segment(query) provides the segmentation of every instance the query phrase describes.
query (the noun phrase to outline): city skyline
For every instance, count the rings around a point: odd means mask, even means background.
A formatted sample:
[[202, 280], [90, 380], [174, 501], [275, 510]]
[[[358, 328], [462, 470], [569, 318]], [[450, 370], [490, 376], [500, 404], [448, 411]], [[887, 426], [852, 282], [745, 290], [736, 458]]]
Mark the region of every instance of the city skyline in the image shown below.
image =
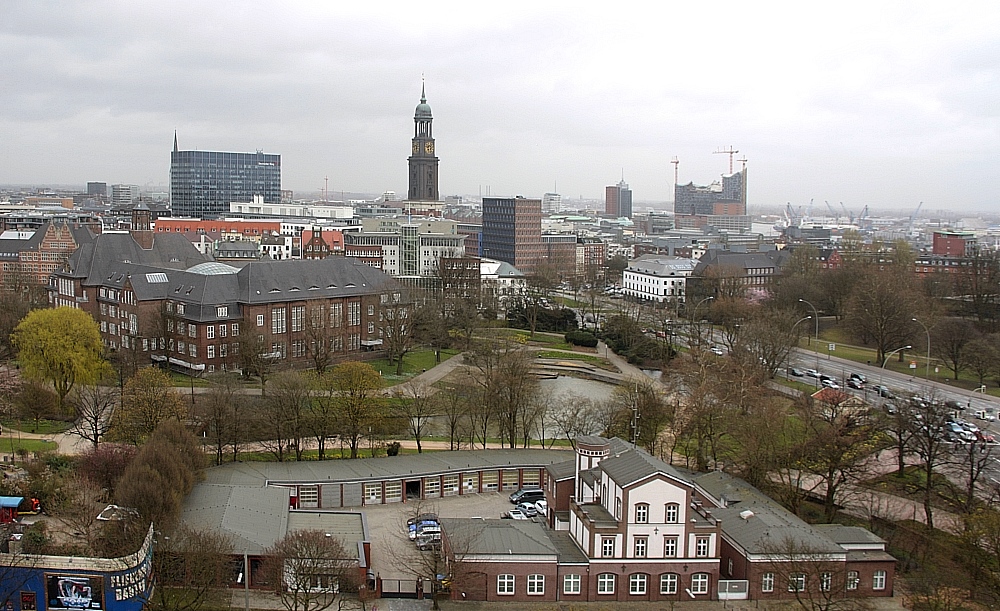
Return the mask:
[[926, 209], [987, 210], [997, 202], [985, 184], [1000, 144], [996, 96], [1000, 74], [1000, 9], [986, 2], [944, 7], [933, 4], [755, 5], [670, 6], [641, 10], [627, 4], [616, 13], [566, 3], [449, 9], [447, 4], [337, 7], [303, 1], [278, 8], [262, 3], [184, 3], [128, 7], [104, 2], [51, 5], [17, 2], [5, 7], [0, 36], [6, 55], [0, 74], [9, 87], [0, 115], [0, 184], [167, 183], [174, 129], [186, 150], [275, 153], [283, 156], [282, 188], [319, 193], [328, 177], [330, 192], [406, 193], [413, 109], [425, 75], [440, 160], [440, 194], [540, 195], [555, 190], [567, 199], [602, 199], [605, 186], [625, 178], [639, 202], [673, 200], [673, 156], [680, 158], [679, 181], [706, 185], [728, 172], [729, 158], [712, 152], [732, 145], [749, 158], [749, 207], [830, 202], [856, 210], [864, 206], [907, 209], [924, 200]]

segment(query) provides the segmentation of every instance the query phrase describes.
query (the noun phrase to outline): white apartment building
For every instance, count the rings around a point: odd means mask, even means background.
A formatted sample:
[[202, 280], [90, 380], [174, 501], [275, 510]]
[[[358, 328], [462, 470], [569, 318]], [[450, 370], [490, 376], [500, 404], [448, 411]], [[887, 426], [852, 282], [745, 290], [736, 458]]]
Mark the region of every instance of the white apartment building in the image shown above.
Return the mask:
[[630, 262], [623, 274], [622, 290], [624, 294], [640, 299], [660, 302], [669, 301], [684, 302], [686, 293], [686, 280], [693, 272], [698, 262], [694, 259], [657, 255], [645, 255]]

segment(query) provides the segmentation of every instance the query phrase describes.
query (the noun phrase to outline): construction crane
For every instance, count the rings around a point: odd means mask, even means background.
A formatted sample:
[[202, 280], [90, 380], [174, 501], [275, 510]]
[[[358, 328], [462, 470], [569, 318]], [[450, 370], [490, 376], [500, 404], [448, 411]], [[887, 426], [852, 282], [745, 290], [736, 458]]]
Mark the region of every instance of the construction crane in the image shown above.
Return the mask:
[[677, 156], [674, 156], [671, 161], [674, 166], [674, 186], [676, 187], [678, 184], [678, 178], [679, 160]]
[[831, 216], [835, 219], [838, 224], [839, 222], [840, 215], [829, 202], [828, 200], [824, 200], [828, 209], [831, 214]]
[[912, 232], [914, 222], [923, 204], [923, 201], [920, 201], [917, 207], [914, 211], [909, 218], [908, 229]]
[[740, 153], [731, 146], [730, 146], [728, 150], [720, 149], [712, 153], [715, 154], [729, 154], [729, 174], [733, 174], [733, 162], [735, 154]]
[[853, 212], [848, 211], [846, 207], [843, 202], [840, 202], [840, 205], [843, 211], [845, 216], [849, 217], [849, 221], [852, 225], [854, 222], [854, 216]]

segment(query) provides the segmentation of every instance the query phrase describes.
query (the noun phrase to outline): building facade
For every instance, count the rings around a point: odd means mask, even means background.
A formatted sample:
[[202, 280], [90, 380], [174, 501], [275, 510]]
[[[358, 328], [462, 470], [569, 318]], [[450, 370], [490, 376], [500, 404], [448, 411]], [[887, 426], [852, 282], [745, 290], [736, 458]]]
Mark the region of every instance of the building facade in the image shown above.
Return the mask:
[[175, 134], [174, 148], [171, 154], [170, 173], [170, 196], [172, 213], [177, 216], [218, 217], [229, 212], [231, 202], [254, 202], [254, 196], [261, 196], [264, 203], [276, 204], [281, 202], [281, 155], [260, 152], [248, 153], [179, 150]]
[[483, 198], [482, 207], [483, 212], [482, 227], [482, 253], [484, 257], [507, 262], [524, 273], [529, 274], [533, 273], [546, 254], [546, 247], [541, 238], [541, 200], [518, 196], [511, 198], [489, 197]]
[[408, 200], [416, 202], [422, 201], [439, 202], [438, 171], [439, 160], [435, 152], [435, 143], [432, 130], [433, 119], [431, 109], [426, 100], [425, 89], [422, 85], [421, 99], [415, 110], [414, 121], [414, 133], [411, 143], [411, 155], [408, 159], [409, 174], [408, 185]]
[[739, 172], [723, 175], [720, 180], [705, 186], [692, 183], [675, 185], [674, 206], [674, 221], [677, 228], [702, 228], [708, 226], [735, 231], [746, 231], [750, 229], [750, 219], [746, 211], [746, 168]]
[[632, 218], [632, 192], [629, 187], [629, 185], [623, 180], [616, 185], [606, 186], [605, 213], [608, 215], [617, 218], [625, 217]]
[[628, 266], [623, 272], [622, 289], [624, 294], [639, 299], [660, 302], [684, 303], [686, 298], [686, 281], [697, 265], [697, 261], [687, 258], [652, 255], [645, 255], [629, 262]]

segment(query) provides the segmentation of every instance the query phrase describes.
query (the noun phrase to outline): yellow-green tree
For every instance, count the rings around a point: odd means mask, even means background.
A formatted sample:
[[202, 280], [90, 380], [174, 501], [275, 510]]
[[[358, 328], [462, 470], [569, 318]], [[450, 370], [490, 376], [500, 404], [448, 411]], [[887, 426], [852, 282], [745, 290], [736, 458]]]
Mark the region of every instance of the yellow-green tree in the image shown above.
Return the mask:
[[89, 315], [81, 310], [67, 307], [33, 310], [18, 324], [13, 333], [14, 344], [19, 352], [19, 360], [25, 377], [51, 382], [59, 398], [59, 406], [76, 383], [95, 383], [107, 368], [107, 364], [102, 358], [102, 342], [97, 324]]
[[331, 369], [326, 375], [330, 376], [330, 386], [336, 394], [339, 403], [336, 426], [341, 438], [348, 440], [351, 450], [351, 458], [357, 458], [361, 438], [379, 424], [383, 416], [383, 401], [378, 394], [381, 387], [381, 376], [370, 364], [358, 362], [344, 362]]
[[125, 385], [120, 409], [115, 411], [108, 436], [110, 440], [137, 445], [142, 444], [161, 423], [171, 419], [182, 421], [187, 417], [187, 411], [185, 405], [179, 394], [173, 389], [169, 376], [158, 368], [146, 367], [138, 371]]

